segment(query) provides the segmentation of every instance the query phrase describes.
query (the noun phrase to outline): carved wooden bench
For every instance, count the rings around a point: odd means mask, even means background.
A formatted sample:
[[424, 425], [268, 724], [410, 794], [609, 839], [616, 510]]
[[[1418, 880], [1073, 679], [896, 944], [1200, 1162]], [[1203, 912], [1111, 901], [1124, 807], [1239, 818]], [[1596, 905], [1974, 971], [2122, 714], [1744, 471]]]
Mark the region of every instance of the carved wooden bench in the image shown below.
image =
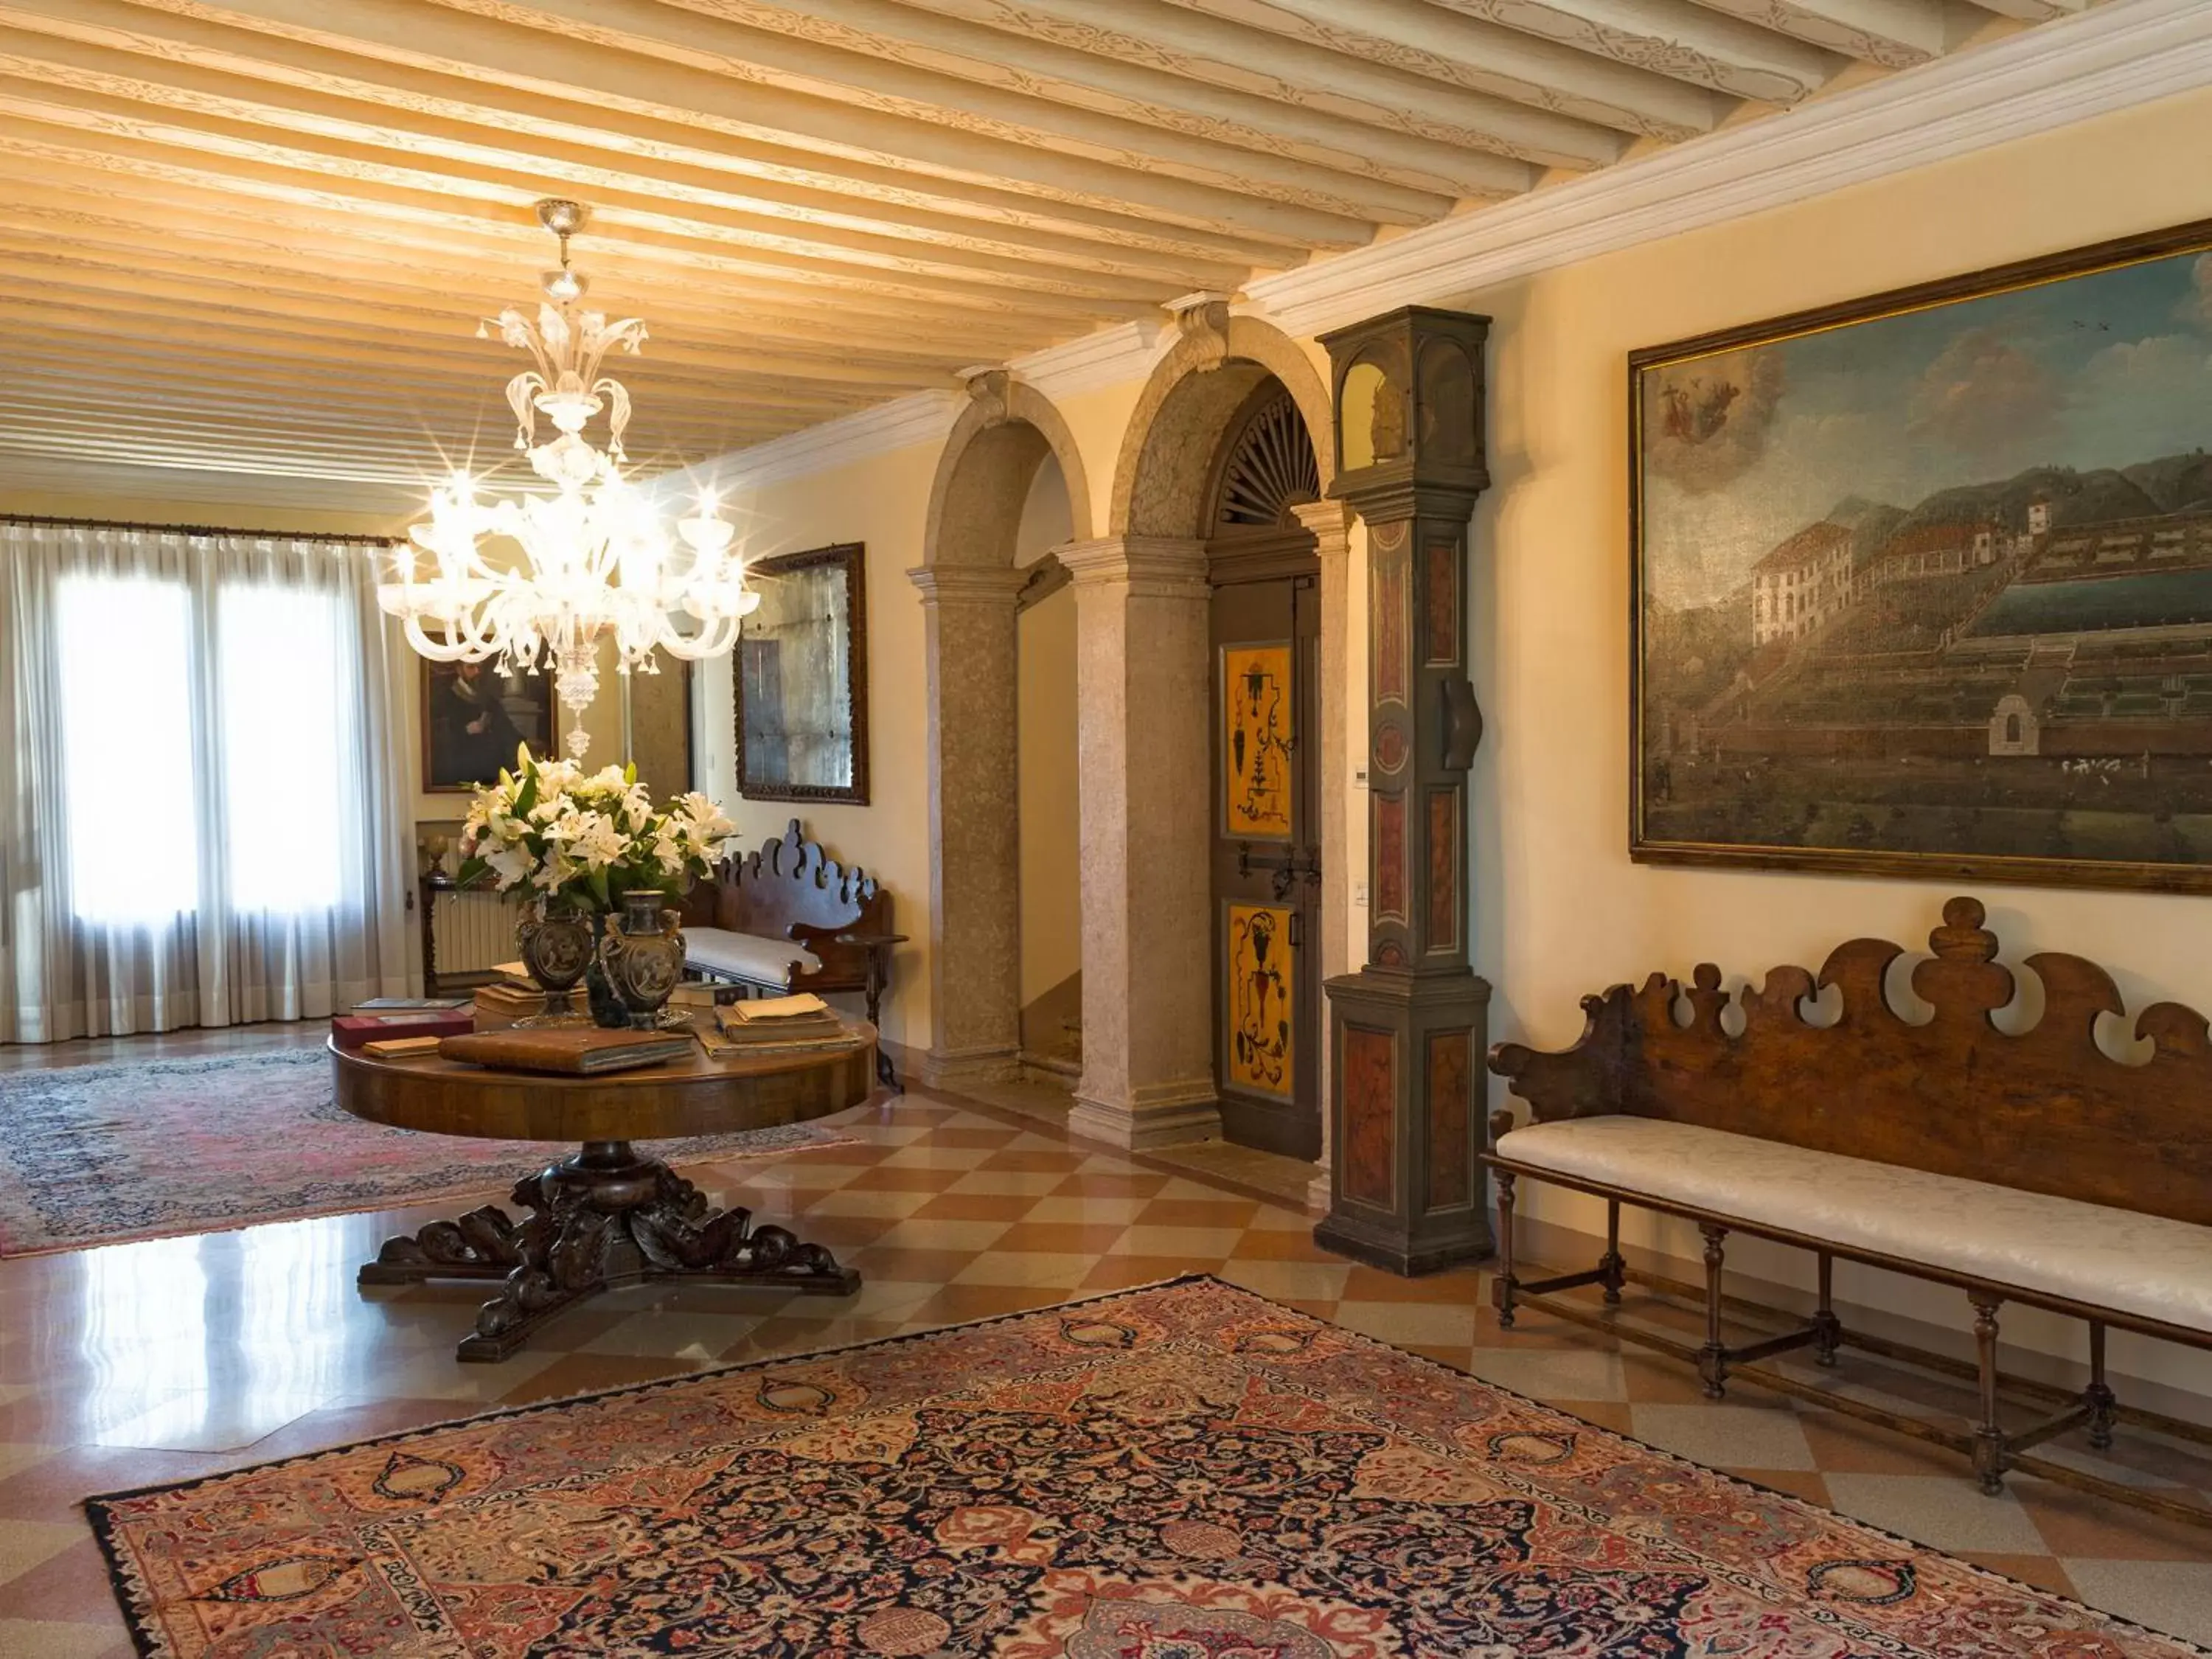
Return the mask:
[[[1702, 963], [1687, 988], [1662, 975], [1583, 1000], [1587, 1029], [1572, 1049], [1553, 1054], [1502, 1043], [1489, 1063], [1531, 1107], [1534, 1121], [1517, 1128], [1510, 1110], [1492, 1119], [1501, 1263], [1492, 1290], [1502, 1326], [1524, 1304], [1694, 1360], [1714, 1398], [1734, 1375], [1970, 1453], [1984, 1490], [1996, 1492], [2010, 1468], [2200, 1522], [2212, 1511], [2029, 1453], [2077, 1427], [2102, 1449], [2120, 1418], [2212, 1443], [2212, 1431], [2118, 1405], [2106, 1377], [2106, 1332], [2112, 1328], [2212, 1349], [2212, 1053], [2205, 1017], [2172, 1002], [2146, 1008], [2134, 1029], [2155, 1047], [2144, 1065], [2113, 1060], [2095, 1042], [2096, 1017], [2125, 1011], [2110, 976], [2084, 958], [2046, 952], [2027, 961], [2045, 993], [2041, 1018], [2016, 1036], [1993, 1023], [2016, 988], [1977, 901], [1953, 898], [1911, 983], [1933, 1018], [1911, 1024], [1889, 1006], [1883, 983], [1899, 945], [1855, 939], [1832, 951], [1819, 976], [1784, 966], [1736, 996], [1741, 1033], [1730, 1035], [1719, 969]], [[1627, 1267], [1618, 1243], [1623, 1203], [1696, 1221], [1705, 1241], [1705, 1343], [1696, 1346], [1557, 1292], [1594, 1285], [1613, 1304], [1627, 1282], [1688, 1291]], [[1972, 1308], [1978, 1358], [1972, 1366], [1844, 1329], [1832, 1306], [1832, 1262], [1839, 1258], [1960, 1287]], [[1899, 1414], [1756, 1361], [1802, 1347], [1827, 1366], [1846, 1343], [1974, 1377], [1980, 1417], [1971, 1435]], [[1800, 1326], [1730, 1346], [1723, 1313], [1735, 1307], [1785, 1323], [1789, 1317], [1723, 1297], [1726, 1240], [1734, 1232], [1802, 1247], [1818, 1260], [1816, 1310]], [[1516, 1182], [1542, 1180], [1607, 1200], [1608, 1243], [1595, 1267], [1530, 1281], [1519, 1278], [1512, 1250]], [[1999, 1315], [2007, 1303], [2045, 1309], [2088, 1322], [2091, 1376], [2078, 1395], [1997, 1372]], [[2033, 1425], [2008, 1431], [2000, 1422], [2000, 1383], [2060, 1406]], [[1828, 1025], [1806, 1019], [1808, 1000], [1838, 986], [1842, 1013]]]
[[[877, 1024], [894, 948], [905, 939], [891, 930], [891, 896], [858, 867], [847, 869], [805, 836], [795, 817], [782, 837], [765, 842], [758, 851], [730, 858], [687, 894], [681, 906], [688, 969], [708, 979], [774, 994], [858, 993], [865, 996], [867, 1019]], [[877, 1045], [879, 1079], [895, 1090], [902, 1089], [882, 1043]]]

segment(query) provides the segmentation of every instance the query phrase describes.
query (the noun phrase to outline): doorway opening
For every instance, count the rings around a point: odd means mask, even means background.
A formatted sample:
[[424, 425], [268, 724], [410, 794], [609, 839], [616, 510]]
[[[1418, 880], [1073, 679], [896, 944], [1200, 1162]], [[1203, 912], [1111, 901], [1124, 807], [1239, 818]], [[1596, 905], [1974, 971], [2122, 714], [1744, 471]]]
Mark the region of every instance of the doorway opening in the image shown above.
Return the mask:
[[1025, 1073], [1074, 1084], [1081, 1071], [1081, 928], [1075, 599], [1068, 572], [1052, 551], [1073, 534], [1066, 480], [1056, 459], [1048, 453], [1037, 469], [1024, 501], [1015, 544], [1014, 566], [1027, 575], [1017, 596], [1017, 764], [1018, 848], [1020, 1059]]
[[1295, 513], [1321, 500], [1320, 471], [1310, 434], [1289, 390], [1271, 374], [1260, 379], [1225, 428], [1207, 493], [1206, 540], [1210, 603], [1212, 836], [1211, 852], [1214, 1067], [1223, 1134], [1231, 1141], [1303, 1159], [1317, 1158], [1322, 1146], [1322, 902], [1320, 693], [1321, 608], [1316, 536]]

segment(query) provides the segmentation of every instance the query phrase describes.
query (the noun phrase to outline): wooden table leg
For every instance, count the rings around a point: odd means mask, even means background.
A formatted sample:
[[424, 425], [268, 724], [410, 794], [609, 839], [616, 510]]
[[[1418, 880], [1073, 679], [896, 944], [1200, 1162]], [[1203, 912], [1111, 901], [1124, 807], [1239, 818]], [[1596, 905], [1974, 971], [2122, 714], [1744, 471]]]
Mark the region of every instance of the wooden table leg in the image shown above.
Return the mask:
[[587, 1142], [579, 1153], [517, 1183], [512, 1200], [528, 1213], [520, 1225], [491, 1206], [390, 1241], [358, 1276], [362, 1285], [419, 1283], [434, 1279], [501, 1279], [501, 1292], [480, 1309], [474, 1332], [456, 1350], [462, 1361], [490, 1362], [510, 1357], [539, 1328], [569, 1308], [616, 1285], [672, 1278], [793, 1290], [812, 1294], [848, 1295], [860, 1288], [860, 1274], [839, 1266], [830, 1251], [774, 1224], [755, 1226], [744, 1207], [710, 1212], [702, 1193], [659, 1160], [638, 1157], [627, 1141]]

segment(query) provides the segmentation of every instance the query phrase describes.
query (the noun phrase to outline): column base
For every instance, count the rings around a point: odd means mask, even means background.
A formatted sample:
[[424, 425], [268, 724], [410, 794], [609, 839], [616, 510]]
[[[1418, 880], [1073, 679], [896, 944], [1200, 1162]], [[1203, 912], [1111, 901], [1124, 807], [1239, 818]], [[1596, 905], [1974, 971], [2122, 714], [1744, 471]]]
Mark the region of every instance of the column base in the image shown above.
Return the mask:
[[1326, 1250], [1403, 1277], [1421, 1277], [1467, 1262], [1483, 1260], [1494, 1254], [1489, 1240], [1441, 1243], [1417, 1249], [1407, 1249], [1403, 1238], [1386, 1233], [1374, 1236], [1348, 1227], [1334, 1214], [1316, 1224], [1313, 1234], [1316, 1243]]
[[1086, 1092], [1079, 1084], [1069, 1118], [1070, 1133], [1134, 1151], [1221, 1139], [1221, 1121], [1211, 1079], [1183, 1084], [1149, 1085], [1133, 1091], [1131, 1099], [1106, 1098]]
[[929, 1049], [921, 1058], [920, 1071], [924, 1085], [958, 1091], [965, 1085], [999, 1084], [1019, 1080], [1023, 1072], [1017, 1048], [1009, 1045], [981, 1047], [958, 1050]]
[[1493, 1252], [1480, 1155], [1485, 1146], [1487, 984], [1465, 968], [1422, 975], [1370, 969], [1327, 981], [1331, 1020], [1331, 1121], [1329, 1211], [1313, 1235], [1322, 1247], [1404, 1276], [1418, 1275], [1486, 1258]]

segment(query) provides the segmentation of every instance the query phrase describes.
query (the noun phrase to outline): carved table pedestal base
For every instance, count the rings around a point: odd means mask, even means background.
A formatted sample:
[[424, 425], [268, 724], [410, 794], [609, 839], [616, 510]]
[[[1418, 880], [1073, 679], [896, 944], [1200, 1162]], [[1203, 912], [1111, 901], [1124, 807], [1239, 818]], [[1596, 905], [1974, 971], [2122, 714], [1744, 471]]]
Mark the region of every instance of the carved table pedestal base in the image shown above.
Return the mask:
[[709, 1212], [703, 1194], [659, 1160], [638, 1157], [629, 1141], [593, 1141], [573, 1156], [518, 1182], [512, 1200], [527, 1214], [519, 1224], [494, 1206], [386, 1241], [375, 1261], [360, 1269], [360, 1285], [408, 1285], [441, 1279], [503, 1280], [500, 1293], [479, 1310], [475, 1333], [459, 1344], [459, 1359], [489, 1362], [507, 1358], [539, 1328], [566, 1310], [607, 1289], [649, 1279], [686, 1279], [847, 1296], [859, 1290], [859, 1273], [839, 1266], [830, 1251], [774, 1224], [753, 1226], [749, 1210], [740, 1207]]

